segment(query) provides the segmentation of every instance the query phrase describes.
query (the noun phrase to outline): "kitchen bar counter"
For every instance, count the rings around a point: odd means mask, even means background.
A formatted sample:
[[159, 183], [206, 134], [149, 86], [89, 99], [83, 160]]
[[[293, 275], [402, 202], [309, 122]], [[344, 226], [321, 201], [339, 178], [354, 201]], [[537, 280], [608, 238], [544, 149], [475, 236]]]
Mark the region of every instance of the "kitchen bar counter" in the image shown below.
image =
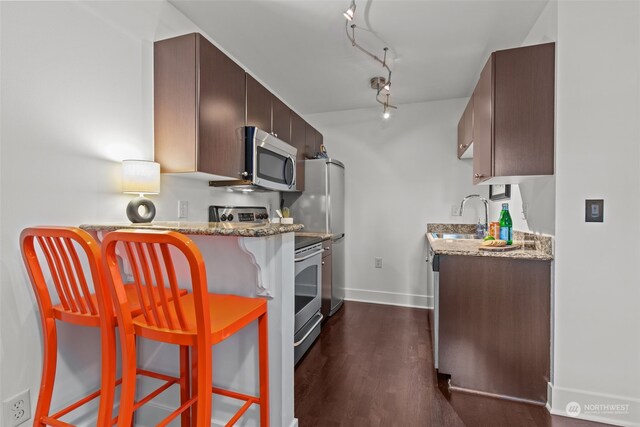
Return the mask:
[[87, 231], [100, 232], [105, 232], [114, 231], [120, 229], [130, 229], [169, 230], [191, 235], [225, 236], [248, 237], [260, 237], [271, 236], [286, 233], [300, 231], [305, 227], [301, 224], [260, 224], [238, 223], [208, 222], [157, 221], [147, 224], [121, 223], [93, 224], [83, 224], [79, 227]]
[[436, 255], [444, 255], [491, 257], [536, 260], [546, 261], [553, 260], [552, 244], [551, 237], [526, 232], [514, 231], [514, 244], [520, 244], [522, 248], [500, 252], [479, 250], [482, 240], [478, 239], [435, 239], [430, 233], [475, 234], [475, 224], [428, 224], [426, 235], [430, 246]]

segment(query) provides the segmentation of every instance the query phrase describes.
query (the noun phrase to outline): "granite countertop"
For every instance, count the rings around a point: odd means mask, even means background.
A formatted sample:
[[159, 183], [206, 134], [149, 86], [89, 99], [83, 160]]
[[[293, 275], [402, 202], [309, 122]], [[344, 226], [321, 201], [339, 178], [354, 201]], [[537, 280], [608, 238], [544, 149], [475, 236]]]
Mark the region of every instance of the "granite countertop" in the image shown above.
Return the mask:
[[301, 224], [258, 224], [236, 223], [208, 222], [189, 222], [167, 221], [158, 221], [147, 224], [119, 223], [93, 224], [82, 224], [79, 228], [89, 231], [96, 231], [107, 232], [122, 229], [168, 230], [193, 235], [229, 236], [246, 237], [261, 237], [299, 231], [305, 227]]
[[475, 224], [428, 224], [427, 229], [426, 236], [432, 249], [436, 254], [443, 255], [473, 256], [496, 257], [547, 261], [554, 259], [553, 254], [551, 237], [526, 232], [514, 231], [514, 244], [520, 244], [522, 248], [501, 252], [484, 251], [478, 250], [483, 240], [475, 239], [436, 239], [432, 237], [431, 233], [444, 233], [475, 234]]

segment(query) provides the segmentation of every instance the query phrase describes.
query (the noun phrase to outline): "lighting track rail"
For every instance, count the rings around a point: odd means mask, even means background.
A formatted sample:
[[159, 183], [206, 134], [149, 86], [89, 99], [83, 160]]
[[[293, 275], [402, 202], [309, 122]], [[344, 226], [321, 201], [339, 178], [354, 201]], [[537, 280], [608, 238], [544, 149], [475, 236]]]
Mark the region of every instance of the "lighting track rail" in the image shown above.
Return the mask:
[[387, 71], [387, 78], [381, 77], [375, 77], [371, 79], [371, 87], [376, 90], [376, 101], [384, 106], [383, 116], [385, 119], [390, 117], [389, 109], [397, 109], [397, 106], [390, 104], [389, 100], [390, 94], [392, 70], [387, 63], [387, 57], [388, 47], [383, 48], [384, 53], [382, 59], [356, 42], [356, 31], [357, 25], [354, 23], [349, 24], [354, 20], [356, 7], [355, 0], [352, 0], [350, 7], [343, 14], [347, 20], [345, 23], [345, 30], [347, 37], [353, 46], [370, 57], [375, 61], [381, 64]]

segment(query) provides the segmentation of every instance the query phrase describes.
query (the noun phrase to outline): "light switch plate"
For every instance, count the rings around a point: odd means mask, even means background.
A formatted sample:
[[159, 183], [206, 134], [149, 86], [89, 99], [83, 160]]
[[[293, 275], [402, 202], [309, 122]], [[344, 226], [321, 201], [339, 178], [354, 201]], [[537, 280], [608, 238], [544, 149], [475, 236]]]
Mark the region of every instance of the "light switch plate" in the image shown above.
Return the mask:
[[585, 222], [603, 222], [604, 212], [604, 199], [586, 199], [585, 202]]

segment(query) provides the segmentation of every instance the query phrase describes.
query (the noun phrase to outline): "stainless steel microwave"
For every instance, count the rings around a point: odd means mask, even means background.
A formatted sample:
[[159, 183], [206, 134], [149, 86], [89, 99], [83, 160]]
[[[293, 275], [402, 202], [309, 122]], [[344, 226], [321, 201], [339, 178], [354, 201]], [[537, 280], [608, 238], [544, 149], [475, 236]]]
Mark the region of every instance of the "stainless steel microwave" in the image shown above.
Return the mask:
[[231, 187], [239, 190], [264, 189], [279, 191], [296, 191], [296, 159], [297, 149], [274, 136], [256, 127], [243, 127], [245, 150], [244, 170], [241, 174], [242, 179], [231, 181], [211, 181], [209, 185]]

